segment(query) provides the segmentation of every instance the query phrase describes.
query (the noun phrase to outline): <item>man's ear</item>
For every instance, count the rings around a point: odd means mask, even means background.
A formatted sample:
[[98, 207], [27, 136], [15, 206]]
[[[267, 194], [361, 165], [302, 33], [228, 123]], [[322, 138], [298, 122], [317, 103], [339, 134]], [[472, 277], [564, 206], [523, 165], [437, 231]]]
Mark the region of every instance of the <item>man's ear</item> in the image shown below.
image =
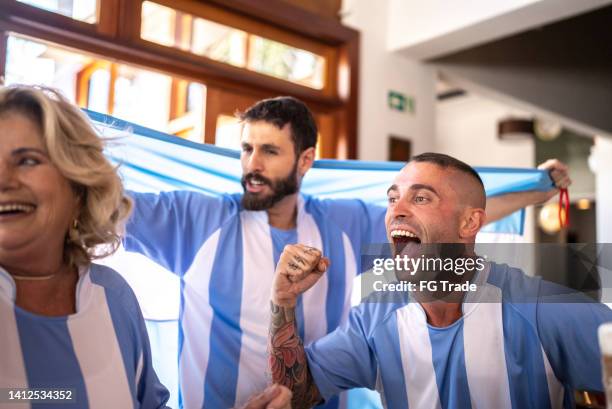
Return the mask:
[[478, 208], [466, 207], [463, 213], [460, 224], [459, 230], [459, 234], [461, 238], [475, 237], [476, 235], [485, 224], [486, 215], [484, 209]]
[[315, 153], [316, 155], [315, 147], [310, 147], [305, 150], [299, 155], [298, 162], [298, 170], [301, 177], [303, 177], [308, 170], [312, 167], [315, 159]]

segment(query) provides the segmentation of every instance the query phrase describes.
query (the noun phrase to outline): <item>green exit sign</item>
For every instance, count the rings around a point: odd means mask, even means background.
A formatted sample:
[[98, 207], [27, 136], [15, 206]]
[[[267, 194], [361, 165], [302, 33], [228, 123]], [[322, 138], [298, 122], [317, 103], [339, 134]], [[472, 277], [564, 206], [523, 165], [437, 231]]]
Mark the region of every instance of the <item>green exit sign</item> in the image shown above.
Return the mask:
[[388, 107], [392, 110], [404, 112], [415, 113], [415, 103], [414, 99], [402, 93], [395, 91], [389, 91], [387, 100], [388, 102]]

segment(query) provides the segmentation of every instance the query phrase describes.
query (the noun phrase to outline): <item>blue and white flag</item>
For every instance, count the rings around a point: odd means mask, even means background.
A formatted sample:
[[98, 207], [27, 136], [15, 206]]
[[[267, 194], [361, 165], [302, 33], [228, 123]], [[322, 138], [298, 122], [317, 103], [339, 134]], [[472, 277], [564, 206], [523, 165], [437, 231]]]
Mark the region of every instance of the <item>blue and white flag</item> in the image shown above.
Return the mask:
[[[142, 192], [153, 192], [177, 190], [192, 190], [213, 195], [242, 192], [241, 179], [240, 152], [205, 144], [200, 144], [127, 122], [102, 114], [86, 111], [97, 128], [104, 136], [112, 138], [107, 148], [108, 156], [115, 162], [121, 165], [120, 170], [127, 189]], [[386, 207], [386, 192], [397, 172], [404, 166], [405, 162], [387, 162], [344, 160], [317, 160], [304, 179], [301, 192], [322, 198], [356, 198]], [[547, 172], [535, 169], [476, 167], [484, 183], [487, 196], [495, 196], [507, 193], [531, 190], [550, 190], [552, 183]], [[523, 234], [524, 209], [484, 228], [486, 232], [517, 234]]]
[[[195, 143], [104, 115], [86, 111], [98, 130], [107, 140], [107, 154], [112, 161], [120, 165], [120, 172], [127, 189], [138, 192], [153, 192], [183, 190], [196, 191], [215, 196], [242, 192], [239, 152], [209, 145]], [[148, 328], [152, 346], [154, 365], [161, 380], [171, 392], [170, 407], [178, 407], [176, 400], [178, 381], [177, 357], [178, 353], [177, 326], [180, 302], [180, 279], [152, 261], [138, 254], [122, 251], [104, 262], [123, 274], [132, 286], [139, 300]], [[386, 192], [396, 174], [405, 164], [400, 162], [374, 162], [347, 160], [317, 160], [305, 178], [300, 191], [304, 193], [322, 198], [357, 198], [367, 202], [386, 206]], [[527, 190], [548, 190], [552, 184], [546, 172], [532, 169], [477, 168], [489, 196]], [[523, 233], [524, 209], [488, 226], [485, 231], [503, 236], [506, 241], [509, 236], [519, 236]]]

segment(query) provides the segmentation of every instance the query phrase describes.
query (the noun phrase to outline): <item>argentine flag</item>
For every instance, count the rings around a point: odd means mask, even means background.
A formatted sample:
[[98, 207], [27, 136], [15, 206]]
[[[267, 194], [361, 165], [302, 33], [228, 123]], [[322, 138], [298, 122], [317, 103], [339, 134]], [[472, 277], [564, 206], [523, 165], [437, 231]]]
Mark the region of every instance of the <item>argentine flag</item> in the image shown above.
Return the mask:
[[[98, 113], [86, 111], [94, 125], [107, 141], [106, 155], [118, 165], [126, 189], [138, 192], [154, 192], [180, 190], [189, 190], [211, 195], [242, 192], [239, 152], [209, 145], [195, 143]], [[134, 289], [147, 323], [153, 354], [154, 365], [161, 380], [171, 392], [170, 407], [177, 407], [178, 373], [177, 361], [178, 351], [177, 326], [179, 317], [180, 295], [180, 279], [152, 261], [139, 254], [120, 251], [103, 262], [122, 274]], [[301, 189], [303, 193], [323, 198], [356, 198], [386, 207], [386, 191], [396, 174], [405, 164], [400, 162], [372, 162], [349, 160], [318, 160], [305, 177]], [[482, 179], [488, 196], [528, 190], [549, 190], [552, 182], [546, 172], [534, 169], [476, 168]], [[486, 226], [487, 241], [495, 239], [496, 234], [506, 240], [522, 236], [525, 210], [521, 210], [497, 222]]]

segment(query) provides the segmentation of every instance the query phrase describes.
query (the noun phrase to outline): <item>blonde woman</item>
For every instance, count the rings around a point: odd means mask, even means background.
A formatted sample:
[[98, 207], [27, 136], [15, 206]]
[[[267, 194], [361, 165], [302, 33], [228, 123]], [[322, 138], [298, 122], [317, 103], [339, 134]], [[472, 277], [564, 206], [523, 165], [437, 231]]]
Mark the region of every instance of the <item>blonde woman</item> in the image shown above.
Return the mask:
[[[136, 298], [127, 283], [113, 270], [92, 261], [115, 252], [120, 242], [119, 231], [131, 208], [115, 169], [103, 155], [103, 143], [81, 111], [52, 89], [19, 86], [0, 88], [0, 407], [24, 408], [29, 403], [64, 403], [71, 408], [165, 408], [169, 393], [158, 379], [152, 366], [148, 336]], [[271, 385], [264, 391], [251, 397], [242, 409], [290, 408], [291, 392], [283, 386]]]
[[95, 259], [112, 253], [119, 244], [118, 229], [132, 208], [115, 169], [103, 155], [103, 144], [83, 114], [54, 90], [27, 87], [0, 87], [0, 386], [0, 404], [22, 408], [24, 402], [62, 403], [75, 408], [164, 408], [169, 393], [158, 379], [152, 367], [150, 348], [144, 323], [136, 298], [127, 284], [114, 270], [92, 263]]

